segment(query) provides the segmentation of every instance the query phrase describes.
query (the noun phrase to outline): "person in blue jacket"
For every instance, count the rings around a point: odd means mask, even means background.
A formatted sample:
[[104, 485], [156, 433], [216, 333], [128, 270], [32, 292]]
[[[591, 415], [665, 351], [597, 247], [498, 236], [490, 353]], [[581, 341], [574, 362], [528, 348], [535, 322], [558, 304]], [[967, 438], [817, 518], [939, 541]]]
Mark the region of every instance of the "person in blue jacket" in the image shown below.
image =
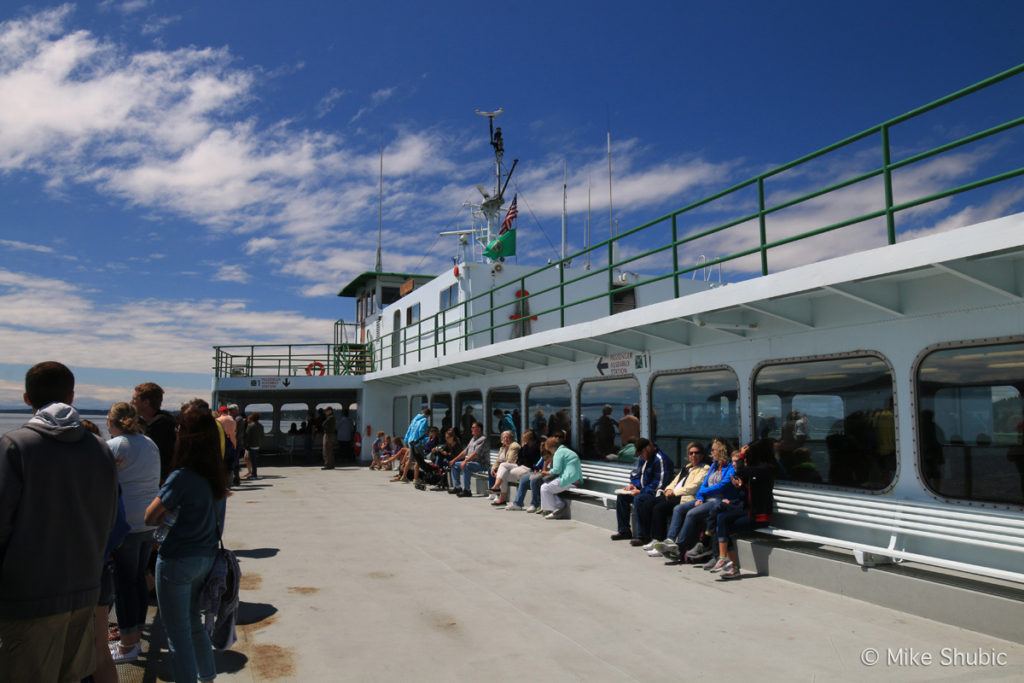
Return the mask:
[[[630, 475], [630, 484], [617, 495], [616, 504], [618, 531], [610, 537], [613, 541], [630, 539], [631, 545], [642, 546], [650, 542], [652, 514], [657, 495], [672, 479], [674, 472], [674, 465], [670, 459], [648, 439], [641, 437], [636, 443], [637, 460], [634, 468]], [[637, 527], [637, 538], [633, 538], [630, 522], [631, 511], [636, 505]]]

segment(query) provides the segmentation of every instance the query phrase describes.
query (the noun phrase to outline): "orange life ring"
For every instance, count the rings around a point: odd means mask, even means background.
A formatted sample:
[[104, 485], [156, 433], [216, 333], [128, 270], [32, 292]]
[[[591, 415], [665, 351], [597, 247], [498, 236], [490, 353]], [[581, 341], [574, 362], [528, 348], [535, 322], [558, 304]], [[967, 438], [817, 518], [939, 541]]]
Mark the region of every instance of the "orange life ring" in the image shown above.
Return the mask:
[[306, 366], [305, 370], [306, 376], [312, 376], [316, 370], [319, 376], [324, 376], [326, 369], [323, 363], [319, 361], [313, 361]]

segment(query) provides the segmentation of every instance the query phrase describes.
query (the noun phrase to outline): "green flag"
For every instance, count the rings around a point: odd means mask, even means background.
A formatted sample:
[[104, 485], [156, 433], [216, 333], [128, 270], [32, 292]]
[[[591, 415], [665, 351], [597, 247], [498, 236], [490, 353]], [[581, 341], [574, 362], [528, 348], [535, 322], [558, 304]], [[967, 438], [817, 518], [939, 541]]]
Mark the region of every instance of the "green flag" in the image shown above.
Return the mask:
[[516, 229], [510, 229], [500, 235], [487, 246], [483, 253], [485, 257], [495, 260], [512, 256], [516, 254]]

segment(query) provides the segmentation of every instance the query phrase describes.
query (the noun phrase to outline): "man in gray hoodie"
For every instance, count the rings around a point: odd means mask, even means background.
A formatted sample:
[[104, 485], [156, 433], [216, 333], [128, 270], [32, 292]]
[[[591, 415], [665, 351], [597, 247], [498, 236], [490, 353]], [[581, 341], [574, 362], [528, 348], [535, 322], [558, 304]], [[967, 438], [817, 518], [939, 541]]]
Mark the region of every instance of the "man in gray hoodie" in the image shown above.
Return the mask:
[[77, 411], [71, 405], [74, 398], [74, 375], [61, 363], [45, 362], [33, 366], [26, 374], [24, 399], [36, 412], [27, 424], [0, 437], [0, 682], [81, 680], [95, 670], [93, 615], [98, 600], [105, 547], [117, 513], [117, 474], [113, 457], [105, 442], [82, 427]]

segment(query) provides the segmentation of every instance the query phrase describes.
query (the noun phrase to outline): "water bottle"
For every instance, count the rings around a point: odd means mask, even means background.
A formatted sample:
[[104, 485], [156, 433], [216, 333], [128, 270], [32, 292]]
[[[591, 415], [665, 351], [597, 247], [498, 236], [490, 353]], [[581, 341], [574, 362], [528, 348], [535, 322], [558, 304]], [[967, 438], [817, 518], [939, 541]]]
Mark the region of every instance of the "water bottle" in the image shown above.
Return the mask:
[[172, 526], [176, 523], [178, 516], [179, 508], [175, 508], [174, 510], [168, 511], [154, 535], [154, 539], [156, 543], [163, 543], [165, 540]]

